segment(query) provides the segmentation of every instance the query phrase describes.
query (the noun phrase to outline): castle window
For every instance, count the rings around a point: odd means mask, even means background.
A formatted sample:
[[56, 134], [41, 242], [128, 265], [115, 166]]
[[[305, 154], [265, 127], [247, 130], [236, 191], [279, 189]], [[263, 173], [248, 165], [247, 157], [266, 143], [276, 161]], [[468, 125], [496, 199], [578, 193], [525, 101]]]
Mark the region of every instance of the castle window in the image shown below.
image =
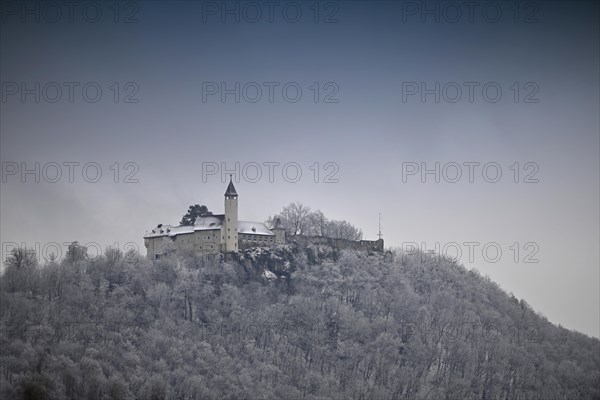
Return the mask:
[[228, 236], [228, 239], [230, 239], [230, 236]]

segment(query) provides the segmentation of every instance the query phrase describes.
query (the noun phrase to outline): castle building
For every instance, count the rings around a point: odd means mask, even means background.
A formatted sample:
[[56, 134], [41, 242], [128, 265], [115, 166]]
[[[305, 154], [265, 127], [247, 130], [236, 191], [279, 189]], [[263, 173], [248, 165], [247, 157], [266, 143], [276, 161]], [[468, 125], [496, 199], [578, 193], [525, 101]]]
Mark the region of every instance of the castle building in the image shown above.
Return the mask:
[[243, 221], [238, 220], [238, 195], [231, 178], [225, 194], [224, 214], [210, 215], [204, 215], [197, 218], [193, 226], [174, 226], [160, 224], [144, 236], [144, 242], [147, 252], [147, 259], [155, 260], [174, 252], [190, 252], [200, 255], [233, 252], [250, 247], [268, 247], [286, 243], [285, 230], [277, 224], [270, 229], [263, 222]]

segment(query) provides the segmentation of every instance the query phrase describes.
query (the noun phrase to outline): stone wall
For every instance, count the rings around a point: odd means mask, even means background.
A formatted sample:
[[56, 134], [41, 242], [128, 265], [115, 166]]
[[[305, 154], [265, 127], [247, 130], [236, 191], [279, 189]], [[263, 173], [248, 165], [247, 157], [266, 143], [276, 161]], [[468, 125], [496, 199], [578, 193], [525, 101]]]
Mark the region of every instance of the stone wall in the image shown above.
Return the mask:
[[350, 249], [366, 251], [370, 251], [383, 252], [384, 248], [384, 242], [382, 238], [374, 241], [364, 240], [356, 241], [345, 239], [332, 238], [319, 236], [309, 236], [297, 235], [295, 236], [288, 237], [288, 242], [294, 242], [300, 245], [306, 246], [311, 245], [327, 245], [339, 249]]
[[[144, 240], [148, 259], [153, 260], [157, 259], [157, 256], [165, 255], [174, 251], [185, 252], [193, 252], [199, 255], [219, 253], [225, 250], [222, 241], [223, 234], [221, 230], [203, 230], [185, 234], [181, 234], [171, 237], [165, 236], [145, 238]], [[279, 237], [268, 235], [246, 234], [238, 234], [238, 249], [243, 249], [255, 247], [271, 247], [280, 244], [285, 243], [285, 236], [278, 235]]]
[[271, 247], [276, 245], [275, 236], [267, 235], [247, 234], [239, 233], [239, 244], [238, 248], [241, 250], [249, 248], [258, 247]]
[[[211, 230], [197, 231], [193, 233], [179, 235], [172, 237], [167, 236], [146, 238], [145, 243], [148, 259], [153, 260], [174, 251], [187, 252], [193, 252], [199, 255], [206, 254], [214, 254], [224, 251], [221, 238], [222, 233], [219, 229]], [[352, 249], [365, 251], [384, 252], [384, 243], [383, 239], [373, 241], [365, 240], [357, 241], [316, 236], [309, 236], [298, 235], [287, 238], [287, 242], [294, 242], [302, 246], [315, 245], [326, 245], [338, 249]], [[255, 247], [272, 247], [286, 242], [285, 233], [278, 230], [274, 230], [277, 236], [239, 234], [239, 250]]]
[[187, 234], [179, 234], [173, 237], [165, 236], [145, 238], [144, 240], [147, 253], [147, 259], [152, 260], [157, 259], [157, 255], [163, 255], [174, 251], [187, 252], [194, 252], [197, 254], [211, 254], [221, 252], [222, 248], [221, 241], [221, 229], [215, 229], [213, 230], [202, 230]]
[[286, 236], [285, 229], [276, 227], [271, 229], [271, 230], [275, 235], [275, 240], [276, 244], [285, 244], [286, 242]]

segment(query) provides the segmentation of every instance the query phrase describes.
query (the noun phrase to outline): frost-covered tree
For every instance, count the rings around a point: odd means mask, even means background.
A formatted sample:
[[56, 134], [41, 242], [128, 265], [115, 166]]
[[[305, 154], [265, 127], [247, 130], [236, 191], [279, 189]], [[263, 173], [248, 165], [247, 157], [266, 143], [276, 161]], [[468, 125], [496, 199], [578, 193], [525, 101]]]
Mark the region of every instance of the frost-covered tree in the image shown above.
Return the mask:
[[37, 266], [37, 260], [36, 255], [34, 250], [19, 247], [12, 249], [4, 263], [6, 268], [24, 269], [31, 268]]
[[267, 224], [272, 225], [279, 218], [281, 224], [285, 229], [288, 236], [300, 235], [313, 236], [319, 236], [344, 239], [353, 240], [358, 240], [362, 239], [362, 231], [346, 221], [329, 220], [321, 210], [311, 211], [310, 207], [304, 206], [302, 203], [296, 202], [288, 205], [279, 213], [267, 220]]
[[29, 292], [34, 293], [37, 287], [37, 283], [38, 273], [37, 269], [38, 265], [37, 258], [34, 250], [20, 247], [11, 250], [4, 263], [5, 270], [2, 276], [2, 282], [5, 288], [12, 292], [16, 291]]
[[[600, 341], [554, 325], [489, 280], [451, 260], [390, 252], [385, 254], [346, 250], [338, 252], [324, 244], [318, 249], [290, 244], [274, 248], [241, 252], [238, 259], [195, 260], [175, 254], [155, 262], [130, 263], [118, 252], [109, 251], [93, 260], [50, 262], [40, 266], [14, 256], [0, 278], [0, 398], [96, 399], [315, 398], [500, 399], [600, 399]], [[35, 279], [12, 285], [15, 270]]]
[[65, 259], [69, 262], [73, 264], [79, 261], [87, 260], [88, 256], [87, 247], [80, 245], [76, 240], [68, 246], [66, 255]]
[[283, 208], [280, 213], [268, 219], [267, 222], [272, 226], [274, 222], [279, 218], [282, 227], [286, 230], [286, 234], [290, 236], [306, 234], [310, 223], [309, 218], [311, 211], [311, 209], [299, 202], [294, 202]]
[[345, 239], [352, 240], [362, 240], [362, 231], [346, 221], [328, 221], [326, 230], [329, 237]]

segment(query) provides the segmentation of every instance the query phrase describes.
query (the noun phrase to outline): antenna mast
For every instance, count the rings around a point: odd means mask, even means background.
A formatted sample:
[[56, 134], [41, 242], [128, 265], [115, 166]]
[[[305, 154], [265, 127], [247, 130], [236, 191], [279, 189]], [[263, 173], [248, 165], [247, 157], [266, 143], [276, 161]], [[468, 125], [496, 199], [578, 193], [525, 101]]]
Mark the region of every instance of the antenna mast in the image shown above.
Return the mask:
[[381, 239], [382, 239], [381, 222], [381, 213], [379, 213], [379, 227], [378, 238]]

